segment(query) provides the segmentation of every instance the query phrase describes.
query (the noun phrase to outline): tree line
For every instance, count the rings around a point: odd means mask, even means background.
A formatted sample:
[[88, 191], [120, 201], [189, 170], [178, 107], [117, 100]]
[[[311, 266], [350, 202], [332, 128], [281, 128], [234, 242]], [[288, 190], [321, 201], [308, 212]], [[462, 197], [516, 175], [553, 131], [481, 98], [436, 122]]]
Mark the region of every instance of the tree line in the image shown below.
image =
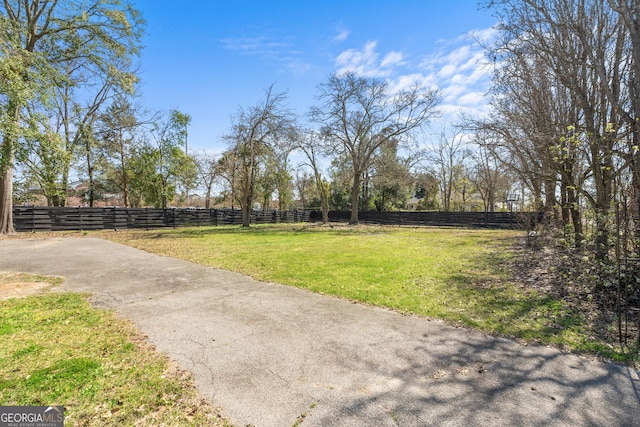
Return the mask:
[[608, 313], [615, 312], [620, 345], [629, 344], [628, 338], [636, 334], [635, 352], [640, 346], [640, 86], [640, 2], [636, 0], [495, 0], [484, 2], [499, 20], [499, 39], [488, 51], [496, 65], [491, 95], [492, 113], [488, 119], [474, 122], [474, 127], [482, 136], [481, 146], [525, 186], [545, 214], [547, 227], [559, 224], [561, 241], [567, 249], [566, 255], [553, 264], [565, 275], [558, 287], [567, 295], [570, 289], [576, 289], [581, 300], [592, 298]]
[[334, 73], [316, 89], [318, 104], [303, 114], [286, 109], [287, 94], [269, 86], [255, 105], [238, 108], [228, 131], [222, 137], [228, 147], [222, 154], [187, 152], [190, 114], [176, 110], [164, 113], [150, 112], [135, 104], [138, 81], [135, 65], [145, 24], [140, 12], [127, 3], [114, 0], [74, 1], [3, 0], [1, 19], [0, 96], [2, 144], [0, 162], [0, 232], [12, 232], [11, 205], [25, 201], [35, 187], [53, 207], [66, 205], [72, 176], [83, 180], [83, 198], [90, 207], [108, 194], [118, 194], [124, 206], [152, 206], [189, 205], [189, 192], [205, 193], [205, 207], [221, 203], [242, 209], [248, 222], [254, 204], [269, 205], [275, 196], [280, 210], [298, 206], [352, 210], [351, 223], [358, 222], [358, 210], [405, 210], [411, 198], [418, 209], [492, 211], [498, 207], [543, 210], [549, 219], [562, 223], [577, 247], [584, 243], [587, 219], [595, 224], [596, 253], [600, 260], [608, 254], [614, 204], [626, 200], [630, 212], [637, 212], [640, 182], [638, 160], [638, 61], [640, 38], [637, 22], [638, 3], [631, 0], [499, 0], [483, 2], [500, 21], [498, 41], [487, 47], [487, 57], [495, 63], [489, 118], [462, 117], [437, 132], [424, 130], [438, 116], [439, 90], [415, 86], [393, 91], [388, 82], [351, 73]]
[[228, 131], [222, 137], [229, 147], [223, 154], [187, 151], [190, 114], [181, 111], [151, 112], [136, 103], [136, 90], [140, 81], [135, 68], [145, 24], [142, 14], [129, 4], [114, 0], [74, 1], [3, 0], [1, 18], [0, 95], [0, 130], [2, 134], [0, 165], [0, 233], [12, 232], [11, 207], [13, 203], [28, 203], [35, 193], [44, 196], [49, 206], [65, 206], [73, 190], [70, 181], [82, 180], [82, 199], [89, 207], [115, 193], [123, 206], [152, 206], [189, 205], [189, 191], [205, 193], [205, 208], [216, 202], [243, 209], [246, 219], [256, 202], [266, 207], [275, 196], [279, 209], [316, 206], [326, 213], [329, 209], [351, 209], [354, 224], [359, 209], [395, 210], [405, 209], [412, 196], [420, 209], [460, 210], [473, 209], [493, 210], [515, 182], [499, 169], [495, 159], [479, 156], [470, 148], [472, 141], [453, 123], [434, 138], [437, 142], [427, 149], [417, 135], [437, 114], [439, 91], [416, 86], [392, 92], [387, 82], [350, 73], [332, 75], [318, 87], [319, 104], [302, 116], [285, 108], [287, 92], [279, 92], [272, 86], [266, 89], [262, 99], [253, 106], [239, 108]]
[[[484, 139], [481, 146], [495, 157], [525, 185], [549, 218], [556, 217], [562, 222], [574, 246], [578, 248], [586, 243], [585, 238], [590, 237], [595, 256], [600, 261], [606, 261], [615, 237], [616, 210], [624, 210], [636, 237], [640, 231], [638, 221], [640, 194], [639, 116], [640, 110], [640, 3], [636, 0], [503, 0], [486, 2], [500, 20], [500, 38], [490, 51], [497, 63], [492, 94], [493, 112], [490, 119], [476, 124]], [[594, 232], [587, 236], [585, 230], [585, 214], [594, 225]]]

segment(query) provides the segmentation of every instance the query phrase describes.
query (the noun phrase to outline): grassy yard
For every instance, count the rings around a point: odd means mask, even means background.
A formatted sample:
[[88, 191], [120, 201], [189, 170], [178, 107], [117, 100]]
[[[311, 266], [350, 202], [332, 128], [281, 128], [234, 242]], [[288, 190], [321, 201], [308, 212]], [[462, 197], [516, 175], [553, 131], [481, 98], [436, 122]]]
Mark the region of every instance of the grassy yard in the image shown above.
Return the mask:
[[[211, 407], [199, 398], [190, 377], [149, 346], [131, 324], [117, 317], [110, 311], [91, 308], [84, 294], [51, 292], [0, 301], [0, 405], [36, 405], [41, 406], [58, 405], [65, 406], [66, 425], [83, 426], [159, 425], [177, 426], [206, 425], [222, 426], [227, 425]], [[61, 279], [40, 276], [0, 274], [0, 285], [7, 291], [12, 283], [19, 284], [38, 282], [59, 283]]]
[[102, 232], [98, 235], [154, 253], [171, 256], [214, 267], [227, 269], [247, 274], [257, 279], [285, 284], [416, 315], [438, 318], [483, 331], [526, 341], [554, 345], [579, 352], [598, 353], [606, 357], [622, 360], [628, 357], [610, 344], [593, 336], [581, 313], [571, 311], [563, 301], [513, 282], [508, 266], [512, 258], [514, 246], [523, 234], [511, 231], [489, 230], [336, 226], [332, 228], [298, 224], [252, 226], [249, 230], [230, 226], [140, 231]]

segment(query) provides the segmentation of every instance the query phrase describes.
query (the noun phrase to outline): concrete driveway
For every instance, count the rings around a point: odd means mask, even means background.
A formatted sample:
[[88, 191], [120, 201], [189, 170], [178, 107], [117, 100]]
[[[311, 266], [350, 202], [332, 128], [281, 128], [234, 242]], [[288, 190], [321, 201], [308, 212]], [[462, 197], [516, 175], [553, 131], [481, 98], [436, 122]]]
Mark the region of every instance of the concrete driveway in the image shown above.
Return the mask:
[[297, 421], [309, 426], [640, 426], [640, 380], [635, 369], [599, 362], [538, 346], [522, 346], [510, 340], [488, 336], [427, 319], [407, 316], [275, 284], [258, 282], [246, 276], [155, 255], [99, 239], [68, 239], [0, 240], [0, 271], [27, 272], [65, 276], [64, 290], [93, 292], [95, 304], [108, 307], [134, 322], [153, 344], [193, 373], [202, 396], [222, 408], [237, 426], [291, 426]]

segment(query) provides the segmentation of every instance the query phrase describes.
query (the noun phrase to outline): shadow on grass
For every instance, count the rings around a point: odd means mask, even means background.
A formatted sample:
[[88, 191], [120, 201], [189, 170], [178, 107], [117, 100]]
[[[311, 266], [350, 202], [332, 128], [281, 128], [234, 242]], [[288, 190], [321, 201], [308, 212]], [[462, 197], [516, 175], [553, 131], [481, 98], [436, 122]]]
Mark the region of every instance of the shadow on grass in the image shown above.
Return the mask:
[[[455, 313], [453, 320], [458, 321], [465, 325], [498, 335], [541, 344], [551, 344], [577, 353], [590, 354], [621, 361], [637, 361], [637, 352], [615, 346], [608, 334], [602, 334], [595, 329], [592, 321], [588, 321], [585, 313], [563, 299], [561, 294], [543, 289], [529, 288], [514, 282], [509, 267], [511, 253], [508, 249], [476, 255], [470, 259], [471, 264], [478, 266], [481, 272], [477, 275], [455, 273], [451, 275], [448, 281], [462, 299], [466, 299], [466, 304], [472, 308], [469, 315], [464, 311]], [[613, 324], [610, 318], [608, 322], [602, 321], [602, 324]]]
[[[348, 235], [358, 236], [363, 235], [382, 234], [409, 230], [408, 228], [362, 225], [354, 226], [340, 225], [328, 226], [317, 223], [283, 223], [279, 224], [253, 224], [249, 227], [243, 227], [239, 225], [224, 225], [181, 228], [176, 229], [172, 228], [148, 230], [144, 233], [154, 233], [160, 236], [193, 237], [209, 235], [279, 235], [285, 233], [328, 233], [341, 236]], [[442, 231], [441, 229], [435, 228], [422, 227], [423, 230], [431, 230]], [[144, 234], [141, 230], [137, 232]]]
[[317, 232], [323, 232], [331, 229], [312, 225], [288, 224], [268, 224], [263, 225], [257, 224], [248, 228], [237, 225], [208, 226], [173, 229], [172, 228], [151, 230], [145, 231], [139, 230], [132, 233], [140, 236], [139, 238], [147, 238], [152, 235], [155, 238], [167, 237], [186, 238], [221, 235], [280, 235], [284, 233]]
[[584, 325], [584, 316], [567, 308], [564, 302], [552, 296], [526, 291], [508, 283], [484, 284], [476, 279], [457, 275], [452, 278], [451, 284], [466, 301], [462, 302], [463, 306], [472, 307], [469, 311], [473, 314], [473, 318], [460, 313], [459, 320], [466, 325], [480, 328], [485, 331], [523, 340], [559, 344], [561, 334], [566, 330], [579, 331]]

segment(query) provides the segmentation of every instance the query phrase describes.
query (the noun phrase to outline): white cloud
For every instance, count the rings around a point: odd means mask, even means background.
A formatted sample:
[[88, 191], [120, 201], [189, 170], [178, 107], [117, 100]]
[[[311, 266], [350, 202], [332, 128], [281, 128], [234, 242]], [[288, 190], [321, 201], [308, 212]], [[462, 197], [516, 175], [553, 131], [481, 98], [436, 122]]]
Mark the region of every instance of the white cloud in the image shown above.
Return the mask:
[[488, 105], [485, 94], [490, 87], [492, 68], [485, 57], [484, 48], [479, 42], [485, 43], [493, 39], [497, 34], [494, 28], [478, 30], [451, 40], [438, 40], [438, 52], [427, 56], [420, 62], [420, 69], [426, 74], [432, 76], [435, 82], [440, 89], [443, 97], [443, 104], [440, 109], [444, 115], [465, 113], [478, 115], [483, 113]]
[[437, 73], [439, 77], [444, 78], [450, 77], [456, 73], [457, 69], [455, 65], [451, 64], [447, 64], [442, 67]]
[[373, 41], [369, 41], [361, 50], [353, 49], [349, 49], [339, 54], [335, 62], [339, 73], [350, 72], [354, 72], [361, 75], [368, 76], [373, 76], [377, 74], [377, 67], [376, 63], [378, 58], [378, 54], [375, 50], [377, 43]]
[[492, 67], [485, 57], [483, 44], [495, 39], [497, 32], [493, 27], [474, 31], [453, 39], [439, 40], [436, 44], [436, 52], [428, 55], [412, 63], [406, 53], [399, 51], [380, 52], [377, 41], [370, 41], [358, 49], [349, 49], [340, 53], [334, 61], [337, 73], [352, 72], [365, 77], [383, 78], [387, 80], [392, 94], [416, 85], [428, 88], [438, 88], [441, 92], [444, 102], [439, 108], [444, 115], [457, 115], [461, 113], [480, 115], [487, 110], [488, 104], [485, 94], [489, 90]]
[[332, 39], [335, 42], [341, 42], [347, 39], [350, 34], [350, 31], [346, 29], [339, 29], [337, 33]]
[[281, 39], [277, 39], [263, 35], [252, 37], [226, 38], [220, 40], [223, 47], [227, 50], [238, 52], [239, 54], [257, 57], [263, 61], [273, 63], [280, 64], [282, 70], [286, 70], [298, 77], [311, 69], [311, 64], [302, 60], [303, 52], [295, 49], [293, 41], [289, 38], [285, 37]]
[[405, 57], [403, 53], [396, 51], [392, 51], [384, 55], [381, 61], [380, 56], [377, 50], [377, 41], [369, 41], [360, 49], [349, 49], [344, 51], [338, 55], [335, 61], [336, 68], [338, 73], [351, 72], [364, 77], [387, 78], [391, 76], [396, 68], [405, 65]]
[[464, 94], [469, 90], [465, 85], [453, 85], [453, 84], [446, 87], [442, 88], [441, 92], [443, 97], [443, 102], [448, 103], [453, 103]]
[[290, 49], [292, 46], [290, 42], [275, 40], [269, 38], [265, 36], [257, 36], [255, 37], [229, 38], [221, 40], [223, 47], [228, 50], [238, 51], [249, 54], [261, 55], [267, 52], [282, 51], [280, 50]]
[[438, 105], [438, 109], [441, 114], [442, 121], [447, 124], [454, 121], [461, 115], [467, 115], [471, 116], [478, 117], [483, 115], [485, 110], [483, 108], [461, 105], [457, 103], [453, 104], [445, 104]]
[[309, 63], [301, 60], [297, 58], [288, 58], [283, 60], [285, 62], [284, 67], [292, 74], [297, 77], [303, 75], [309, 71], [313, 67]]
[[436, 88], [436, 84], [435, 80], [432, 75], [427, 75], [420, 73], [415, 73], [413, 74], [402, 75], [388, 81], [389, 85], [389, 89], [391, 93], [397, 93], [408, 89], [412, 87]]
[[393, 51], [395, 52], [391, 52], [385, 56], [380, 65], [383, 68], [387, 67], [391, 67], [399, 65], [402, 65], [404, 62], [404, 56], [401, 52], [397, 52]]
[[496, 26], [483, 29], [477, 29], [469, 31], [465, 36], [474, 40], [479, 44], [484, 45], [490, 44], [496, 40], [499, 36], [499, 29]]
[[485, 94], [480, 92], [470, 92], [458, 98], [457, 102], [461, 105], [470, 107], [475, 106], [481, 105], [485, 100]]
[[454, 65], [459, 66], [464, 62], [470, 57], [473, 56], [471, 52], [471, 47], [468, 45], [464, 45], [450, 52], [444, 56], [443, 60], [450, 64]]

